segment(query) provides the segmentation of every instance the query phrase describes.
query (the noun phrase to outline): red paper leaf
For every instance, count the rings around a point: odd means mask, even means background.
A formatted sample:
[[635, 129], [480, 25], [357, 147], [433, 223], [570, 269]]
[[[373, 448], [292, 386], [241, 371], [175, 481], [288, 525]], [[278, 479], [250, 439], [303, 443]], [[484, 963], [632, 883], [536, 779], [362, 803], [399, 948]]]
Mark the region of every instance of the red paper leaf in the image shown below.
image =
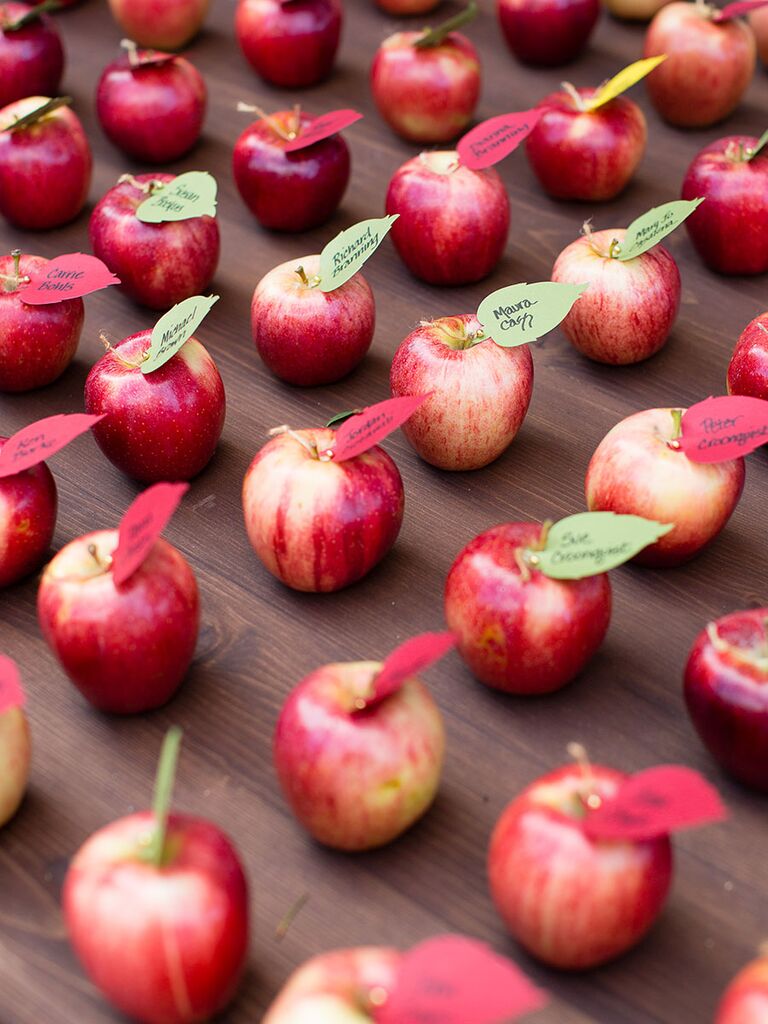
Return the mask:
[[683, 416], [680, 447], [691, 461], [705, 463], [716, 463], [744, 456], [768, 442], [768, 402], [757, 397], [731, 396], [711, 397], [690, 407]]
[[363, 114], [351, 109], [340, 109], [315, 118], [298, 137], [284, 146], [285, 152], [294, 152], [312, 145], [339, 132], [362, 118]]
[[549, 108], [539, 107], [526, 111], [496, 116], [481, 123], [464, 135], [457, 145], [457, 149], [461, 162], [470, 169], [484, 169], [499, 162], [516, 149], [534, 129], [541, 117]]
[[411, 638], [395, 649], [384, 662], [382, 668], [373, 681], [371, 695], [366, 700], [365, 707], [376, 704], [400, 689], [407, 679], [417, 675], [449, 652], [456, 645], [456, 640], [452, 632], [427, 632]]
[[103, 415], [75, 414], [59, 414], [36, 421], [13, 435], [7, 440], [0, 451], [0, 478], [21, 472], [47, 459], [102, 419]]
[[189, 487], [189, 483], [159, 483], [150, 487], [137, 497], [124, 514], [120, 523], [118, 545], [113, 554], [112, 571], [115, 585], [120, 586], [139, 568], [149, 553]]
[[25, 704], [26, 699], [21, 682], [20, 674], [14, 660], [4, 655], [0, 655], [0, 714], [16, 707], [21, 707]]
[[120, 279], [113, 274], [102, 261], [93, 256], [80, 253], [61, 255], [50, 261], [42, 270], [31, 276], [30, 282], [20, 291], [20, 297], [24, 303], [36, 305], [54, 303], [86, 295], [114, 284], [120, 284]]
[[600, 807], [588, 814], [583, 823], [584, 832], [592, 839], [615, 839], [638, 840], [649, 839], [683, 829], [723, 820], [727, 817], [727, 812], [716, 789], [694, 770], [683, 766], [667, 765], [652, 768], [633, 775], [623, 784], [613, 799], [603, 801]]
[[404, 423], [428, 397], [430, 393], [389, 399], [365, 408], [362, 413], [352, 416], [342, 424], [336, 432], [332, 448], [323, 454], [337, 462], [345, 461], [363, 453], [377, 444]]
[[736, 2], [729, 4], [714, 15], [712, 20], [717, 23], [728, 21], [762, 7], [768, 5], [768, 0], [738, 0]]
[[421, 943], [404, 956], [397, 977], [395, 988], [384, 1003], [374, 1011], [374, 1021], [378, 1024], [505, 1024], [547, 1004], [547, 995], [535, 987], [513, 963], [500, 956], [484, 943], [457, 935], [446, 935]]

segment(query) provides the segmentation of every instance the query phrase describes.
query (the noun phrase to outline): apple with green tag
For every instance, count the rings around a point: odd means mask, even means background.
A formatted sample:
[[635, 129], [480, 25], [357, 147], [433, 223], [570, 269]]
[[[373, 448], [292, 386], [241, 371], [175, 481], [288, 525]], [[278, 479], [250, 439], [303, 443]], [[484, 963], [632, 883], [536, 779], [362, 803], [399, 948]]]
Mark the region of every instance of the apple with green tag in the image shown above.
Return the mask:
[[400, 31], [385, 39], [375, 54], [370, 75], [372, 93], [380, 113], [389, 126], [400, 136], [408, 141], [433, 144], [449, 142], [457, 137], [471, 121], [479, 98], [481, 85], [481, 68], [479, 55], [469, 39], [457, 30], [477, 16], [476, 0], [471, 0], [464, 9], [441, 25], [419, 31]]
[[303, 0], [299, 3], [282, 0], [239, 0], [235, 16], [235, 33], [242, 52], [251, 66], [265, 81], [282, 88], [303, 88], [314, 85], [328, 77], [333, 67], [340, 40], [343, 18], [343, 10], [340, 0]]
[[746, 396], [768, 400], [768, 313], [763, 313], [754, 319], [745, 329], [740, 336], [730, 361], [727, 373], [727, 389], [729, 394]]
[[213, 279], [219, 261], [220, 241], [216, 212], [217, 185], [214, 178], [206, 172], [187, 172], [177, 176], [160, 172], [135, 176], [125, 175], [102, 198], [91, 214], [89, 233], [93, 252], [121, 279], [121, 288], [135, 301], [152, 309], [165, 310], [184, 300], [202, 293]]
[[186, 46], [201, 29], [209, 8], [210, 0], [164, 0], [160, 4], [155, 0], [109, 0], [109, 6], [113, 16], [126, 35], [140, 46], [161, 50], [178, 50]]
[[60, 37], [52, 21], [45, 12], [54, 6], [50, 4], [33, 5], [12, 0], [7, 0], [0, 5], [0, 107], [30, 96], [43, 95], [54, 95], [58, 93], [65, 63], [64, 51]]
[[44, 638], [74, 685], [95, 708], [113, 714], [139, 714], [164, 705], [174, 695], [189, 669], [195, 650], [199, 626], [199, 595], [194, 573], [182, 554], [159, 536], [189, 485], [160, 483], [141, 493], [124, 515], [118, 530], [102, 530], [77, 538], [64, 547], [46, 567], [39, 588], [37, 601], [38, 617]]
[[676, 262], [668, 250], [659, 243], [698, 208], [701, 198], [689, 201], [675, 201], [653, 209], [631, 223], [627, 229], [592, 231], [589, 223], [585, 224], [583, 235], [561, 252], [553, 267], [552, 278], [554, 282], [575, 284], [588, 279], [590, 286], [562, 322], [562, 329], [574, 347], [588, 358], [610, 365], [634, 364], [655, 355], [665, 344], [677, 318], [681, 297], [681, 278]]
[[0, 213], [16, 227], [28, 230], [46, 230], [68, 224], [82, 211], [88, 196], [92, 170], [91, 150], [80, 120], [67, 105], [70, 101], [65, 97], [30, 96], [5, 106], [0, 112]]
[[768, 948], [762, 947], [759, 956], [740, 971], [727, 987], [717, 1009], [714, 1024], [761, 1024], [768, 1013]]
[[488, 872], [492, 897], [510, 933], [529, 953], [550, 966], [569, 971], [595, 968], [627, 952], [647, 933], [664, 906], [674, 872], [670, 832], [722, 821], [727, 814], [715, 789], [696, 772], [683, 766], [665, 765], [628, 775], [602, 765], [591, 765], [579, 744], [570, 747], [581, 763], [568, 765], [537, 779], [507, 806], [496, 824], [489, 847]]
[[173, 785], [182, 731], [174, 726], [166, 735], [158, 766], [153, 809], [120, 818], [91, 835], [73, 857], [64, 880], [61, 904], [70, 942], [87, 975], [117, 1011], [142, 1024], [197, 1024], [217, 1016], [233, 998], [247, 961], [249, 941], [249, 887], [238, 852], [229, 837], [210, 821], [171, 811]]
[[449, 651], [456, 643], [450, 633], [426, 633], [405, 642], [382, 662], [364, 661], [328, 664], [308, 675], [289, 695], [281, 711], [274, 736], [273, 753], [278, 780], [295, 816], [317, 841], [348, 852], [372, 849], [391, 842], [422, 817], [434, 800], [439, 785], [445, 749], [445, 731], [440, 711], [418, 675]]
[[584, 50], [597, 22], [600, 11], [600, 0], [497, 0], [497, 10], [500, 26], [510, 50], [522, 62], [535, 66], [554, 67], [570, 63]]
[[20, 805], [27, 787], [31, 760], [31, 743], [29, 726], [24, 709], [26, 700], [17, 666], [9, 657], [0, 654], [0, 828], [14, 816]]

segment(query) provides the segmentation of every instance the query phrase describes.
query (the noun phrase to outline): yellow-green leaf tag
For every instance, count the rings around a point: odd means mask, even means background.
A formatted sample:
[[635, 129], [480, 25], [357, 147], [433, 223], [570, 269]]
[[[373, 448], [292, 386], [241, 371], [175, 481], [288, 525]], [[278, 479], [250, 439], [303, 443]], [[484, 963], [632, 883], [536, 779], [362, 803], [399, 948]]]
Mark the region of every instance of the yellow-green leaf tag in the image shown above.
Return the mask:
[[141, 366], [141, 372], [146, 375], [156, 370], [167, 362], [192, 336], [211, 308], [218, 300], [220, 296], [193, 296], [177, 304], [159, 319], [152, 330], [150, 347]]
[[207, 172], [193, 171], [181, 174], [154, 192], [137, 207], [136, 216], [141, 222], [153, 224], [185, 220], [207, 215], [212, 217], [216, 215], [217, 187], [216, 179]]
[[636, 84], [668, 58], [665, 54], [636, 61], [625, 68], [603, 85], [585, 105], [585, 111], [591, 112], [611, 101]]
[[493, 292], [481, 302], [477, 312], [477, 317], [486, 335], [501, 347], [513, 347], [533, 342], [556, 327], [566, 316], [580, 295], [589, 287], [589, 283], [575, 285], [555, 282], [541, 282], [530, 284], [525, 283], [505, 287]]
[[343, 231], [324, 247], [320, 257], [319, 274], [319, 287], [321, 291], [330, 292], [340, 287], [358, 272], [363, 265], [379, 246], [388, 233], [399, 214], [362, 221]]
[[544, 550], [527, 550], [526, 555], [527, 563], [550, 578], [564, 580], [580, 579], [602, 573], [626, 562], [674, 528], [674, 524], [663, 524], [633, 515], [626, 515], [609, 512], [587, 512], [568, 517], [556, 523], [549, 529]]
[[768, 142], [768, 130], [766, 130], [760, 138], [755, 146], [748, 151], [747, 162], [751, 161], [758, 155], [759, 155]]
[[652, 209], [629, 225], [624, 239], [614, 256], [621, 261], [627, 261], [644, 254], [685, 221], [704, 200], [703, 197], [693, 200], [681, 200], [673, 201]]

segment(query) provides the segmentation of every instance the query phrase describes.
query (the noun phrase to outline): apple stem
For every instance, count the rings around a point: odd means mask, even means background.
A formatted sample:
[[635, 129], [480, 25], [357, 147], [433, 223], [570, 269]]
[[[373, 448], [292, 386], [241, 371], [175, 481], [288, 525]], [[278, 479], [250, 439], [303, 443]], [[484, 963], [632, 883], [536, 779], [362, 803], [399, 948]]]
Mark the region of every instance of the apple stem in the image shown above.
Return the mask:
[[278, 924], [275, 933], [275, 937], [276, 941], [281, 942], [285, 937], [293, 922], [310, 899], [310, 894], [306, 892], [299, 896], [291, 906]]
[[147, 182], [140, 182], [132, 174], [124, 173], [118, 180], [118, 184], [127, 183], [143, 193], [151, 195], [160, 189], [164, 188], [166, 183], [153, 178]]
[[470, 0], [466, 8], [451, 18], [434, 28], [424, 28], [424, 34], [413, 43], [414, 47], [418, 49], [432, 48], [441, 45], [450, 33], [464, 26], [475, 18], [478, 10], [476, 0]]
[[111, 568], [112, 562], [111, 556], [105, 561], [100, 557], [97, 546], [91, 542], [87, 548], [88, 553], [92, 558], [103, 575]]
[[595, 791], [595, 779], [591, 763], [584, 745], [578, 742], [570, 742], [567, 746], [567, 752], [577, 763], [581, 769], [584, 780], [586, 792], [581, 796], [588, 809], [595, 810], [601, 806], [602, 802], [601, 798]]
[[154, 828], [146, 852], [146, 861], [158, 868], [162, 867], [164, 860], [168, 820], [181, 742], [183, 734], [181, 728], [173, 726], [166, 733], [161, 751], [156, 777], [153, 806]]
[[301, 119], [301, 105], [298, 103], [294, 105], [293, 112], [294, 121], [292, 130], [289, 133], [291, 141], [298, 137], [300, 131]]
[[22, 276], [20, 270], [20, 261], [22, 254], [21, 249], [16, 249], [11, 252], [13, 263], [13, 272], [9, 275], [0, 275], [0, 278], [3, 282], [3, 291], [6, 293], [11, 293], [17, 290], [22, 283], [29, 283], [29, 276]]
[[562, 90], [571, 98], [577, 111], [582, 112], [586, 112], [586, 106], [583, 99], [578, 91], [572, 83], [565, 81], [561, 83]]
[[120, 41], [120, 46], [127, 51], [128, 55], [129, 63], [131, 67], [136, 67], [140, 62], [138, 54], [138, 48], [135, 41], [125, 38]]
[[250, 105], [243, 102], [238, 102], [237, 107], [238, 112], [256, 113], [261, 120], [265, 121], [275, 134], [284, 141], [289, 142], [296, 138], [296, 133], [286, 132], [275, 118], [274, 115], [269, 115], [260, 107], [256, 105]]
[[668, 446], [674, 450], [680, 450], [681, 446], [679, 440], [682, 434], [682, 423], [683, 409], [672, 409], [671, 414], [673, 421], [673, 437], [667, 442]]
[[283, 425], [273, 428], [269, 432], [269, 437], [275, 437], [285, 435], [289, 436], [303, 446], [313, 458], [318, 459], [319, 455], [318, 449], [316, 443], [309, 441], [287, 425]]
[[318, 286], [320, 282], [320, 277], [317, 275], [310, 279], [307, 275], [302, 264], [295, 271], [304, 285], [309, 288], [314, 288]]
[[529, 561], [523, 548], [516, 548], [514, 554], [515, 560], [519, 570], [523, 582], [526, 583], [530, 581], [531, 575]]

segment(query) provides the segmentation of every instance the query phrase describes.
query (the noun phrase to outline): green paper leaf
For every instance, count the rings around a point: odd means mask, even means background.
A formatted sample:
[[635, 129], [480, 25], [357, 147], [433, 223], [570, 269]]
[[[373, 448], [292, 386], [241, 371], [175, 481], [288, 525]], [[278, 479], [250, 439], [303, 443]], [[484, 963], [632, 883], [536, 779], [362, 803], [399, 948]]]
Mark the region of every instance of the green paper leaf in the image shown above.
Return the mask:
[[533, 342], [556, 327], [566, 316], [582, 292], [589, 287], [588, 283], [576, 285], [554, 282], [540, 282], [531, 284], [524, 283], [501, 288], [487, 296], [480, 304], [477, 315], [486, 335], [503, 347], [513, 347]]
[[704, 200], [704, 197], [693, 200], [681, 200], [673, 201], [652, 209], [629, 225], [624, 241], [620, 245], [616, 258], [621, 261], [627, 261], [636, 258], [649, 250], [684, 222]]
[[207, 215], [212, 217], [216, 216], [217, 183], [215, 178], [207, 172], [193, 171], [184, 173], [154, 192], [137, 207], [136, 216], [141, 222], [153, 224], [185, 220]]
[[465, 9], [434, 28], [425, 30], [425, 34], [414, 42], [414, 47], [420, 49], [432, 48], [442, 44], [450, 33], [462, 27], [474, 19], [478, 12], [476, 0], [471, 0]]
[[157, 321], [152, 331], [150, 347], [144, 360], [141, 365], [141, 372], [146, 375], [156, 370], [166, 363], [192, 336], [211, 308], [218, 300], [220, 296], [193, 296], [177, 304]]
[[21, 117], [14, 120], [3, 128], [2, 131], [13, 132], [34, 125], [46, 115], [64, 106], [69, 106], [72, 102], [72, 98], [67, 96], [62, 96], [54, 98], [47, 99], [37, 107]]
[[17, 31], [35, 22], [43, 15], [60, 9], [62, 5], [58, 0], [43, 0], [45, 1], [35, 6], [20, 17], [9, 24], [0, 26], [5, 33]]
[[611, 512], [587, 512], [568, 517], [554, 524], [549, 531], [545, 548], [541, 551], [530, 550], [526, 553], [531, 565], [552, 579], [571, 580], [600, 574], [626, 562], [674, 528], [674, 524], [663, 524], [633, 515], [624, 515]]
[[319, 274], [319, 287], [321, 291], [329, 292], [337, 289], [353, 277], [376, 250], [388, 233], [398, 214], [362, 221], [343, 231], [324, 247], [320, 257]]
[[768, 142], [768, 130], [766, 130], [760, 138], [755, 147], [748, 153], [747, 162], [753, 160], [763, 149]]
[[361, 409], [355, 409], [348, 411], [342, 412], [335, 415], [325, 424], [325, 428], [333, 428], [338, 426], [353, 416], [361, 414], [365, 410]]

